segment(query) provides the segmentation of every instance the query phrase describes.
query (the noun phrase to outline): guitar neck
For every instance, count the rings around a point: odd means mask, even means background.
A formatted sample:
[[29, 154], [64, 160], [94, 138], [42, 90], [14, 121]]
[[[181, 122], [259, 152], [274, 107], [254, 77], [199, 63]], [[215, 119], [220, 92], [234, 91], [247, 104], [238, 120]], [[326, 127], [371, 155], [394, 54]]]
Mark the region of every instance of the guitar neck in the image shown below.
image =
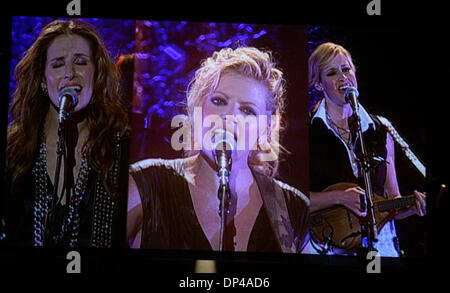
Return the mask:
[[384, 200], [380, 201], [374, 203], [377, 208], [379, 212], [383, 212], [391, 210], [396, 209], [407, 207], [415, 204], [415, 196], [413, 195], [409, 195], [411, 196], [406, 196], [388, 200]]
[[417, 169], [422, 175], [424, 177], [426, 177], [426, 169], [424, 165], [412, 151], [406, 141], [401, 137], [399, 133], [392, 124], [389, 120], [384, 117], [380, 116], [377, 116], [379, 120], [387, 129], [393, 138], [401, 148], [405, 155]]

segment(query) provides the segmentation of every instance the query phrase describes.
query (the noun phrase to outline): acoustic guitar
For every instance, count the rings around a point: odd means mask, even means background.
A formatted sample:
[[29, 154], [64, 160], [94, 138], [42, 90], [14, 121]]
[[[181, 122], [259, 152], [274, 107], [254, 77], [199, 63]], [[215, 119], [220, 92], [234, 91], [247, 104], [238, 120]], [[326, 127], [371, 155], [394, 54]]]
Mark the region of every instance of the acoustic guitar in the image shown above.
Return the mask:
[[[368, 222], [367, 218], [360, 217], [343, 206], [338, 205], [311, 213], [310, 217], [311, 235], [312, 240], [317, 244], [329, 246], [347, 251], [351, 251], [357, 248], [361, 245], [361, 225]], [[385, 224], [395, 216], [398, 209], [404, 208], [410, 206], [415, 205], [415, 195], [401, 197], [393, 199], [386, 199], [380, 195], [373, 194], [374, 212], [378, 233], [379, 233]], [[353, 187], [358, 185], [353, 183], [339, 183], [330, 186], [323, 191], [344, 190]]]

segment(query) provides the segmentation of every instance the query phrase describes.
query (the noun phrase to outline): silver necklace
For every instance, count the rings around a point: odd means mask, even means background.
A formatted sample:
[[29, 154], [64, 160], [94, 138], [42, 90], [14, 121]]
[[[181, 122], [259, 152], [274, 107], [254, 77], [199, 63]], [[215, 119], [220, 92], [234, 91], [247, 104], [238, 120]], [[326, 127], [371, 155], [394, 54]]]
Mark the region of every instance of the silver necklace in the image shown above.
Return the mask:
[[326, 115], [328, 122], [332, 124], [336, 130], [338, 130], [342, 131], [346, 133], [351, 133], [350, 129], [344, 128], [341, 127], [336, 124], [331, 118], [327, 112], [326, 111]]
[[[353, 149], [352, 142], [352, 134], [350, 129], [343, 128], [337, 125], [331, 118], [327, 112], [326, 113], [326, 117], [329, 124], [331, 124], [332, 128], [334, 128], [339, 137], [343, 140], [348, 147], [350, 151], [351, 150]], [[348, 134], [348, 139], [346, 139], [342, 136], [345, 135]]]
[[[44, 236], [49, 227], [46, 221], [49, 218], [50, 206], [54, 199], [52, 195], [48, 192], [47, 183], [47, 159], [46, 154], [47, 150], [44, 136], [42, 136], [37, 159], [32, 169], [32, 173], [34, 177], [35, 189], [35, 197], [33, 209], [33, 233], [34, 237], [33, 242], [33, 246], [44, 246]], [[88, 165], [84, 152], [83, 153], [80, 170], [76, 182], [73, 193], [67, 205], [68, 210], [67, 215], [64, 219], [61, 227], [58, 232], [51, 236], [52, 242], [59, 242], [66, 234], [68, 237], [68, 243], [69, 247], [75, 247], [78, 243], [78, 233], [80, 220], [79, 209], [86, 187], [89, 173], [91, 169]]]

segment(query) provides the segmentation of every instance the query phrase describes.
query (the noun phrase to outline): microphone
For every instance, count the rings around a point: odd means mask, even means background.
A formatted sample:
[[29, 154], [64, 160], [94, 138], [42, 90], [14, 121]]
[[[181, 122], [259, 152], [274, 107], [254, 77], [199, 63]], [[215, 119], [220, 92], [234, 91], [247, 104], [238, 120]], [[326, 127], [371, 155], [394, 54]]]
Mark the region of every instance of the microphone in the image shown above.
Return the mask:
[[358, 113], [359, 107], [358, 98], [359, 94], [358, 90], [354, 87], [350, 87], [350, 86], [346, 88], [345, 93], [346, 102], [350, 103], [354, 112]]
[[58, 96], [59, 108], [58, 115], [58, 119], [59, 123], [61, 123], [66, 120], [67, 117], [70, 111], [75, 107], [78, 102], [78, 96], [76, 90], [80, 89], [79, 88], [78, 86], [69, 86], [61, 90]]
[[225, 185], [228, 181], [229, 174], [231, 170], [231, 156], [234, 151], [236, 147], [236, 141], [233, 134], [222, 129], [217, 129], [214, 133], [212, 140], [212, 148], [213, 154], [215, 158], [219, 180], [221, 185]]

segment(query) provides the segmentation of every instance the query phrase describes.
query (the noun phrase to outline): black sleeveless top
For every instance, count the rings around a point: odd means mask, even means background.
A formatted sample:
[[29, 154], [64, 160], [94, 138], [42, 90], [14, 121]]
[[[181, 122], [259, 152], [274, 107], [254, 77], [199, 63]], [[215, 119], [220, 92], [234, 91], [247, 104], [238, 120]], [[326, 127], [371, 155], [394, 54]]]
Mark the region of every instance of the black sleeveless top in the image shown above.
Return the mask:
[[[149, 159], [135, 163], [131, 167], [131, 173], [139, 191], [143, 209], [143, 221], [141, 243], [141, 248], [158, 249], [199, 250], [208, 251], [212, 248], [198, 221], [193, 205], [188, 183], [184, 176], [183, 163], [182, 159], [173, 160]], [[289, 186], [253, 171], [256, 180], [263, 200], [263, 205], [257, 217], [248, 242], [247, 251], [258, 252], [282, 252], [299, 253], [308, 240], [309, 199], [299, 191]]]
[[[309, 137], [310, 139], [310, 191], [319, 192], [333, 184], [341, 182], [350, 182], [355, 183], [363, 187], [364, 183], [362, 177], [356, 178], [352, 169], [345, 146], [325, 124], [322, 119], [313, 119], [310, 129]], [[378, 160], [372, 160], [372, 168], [370, 174], [373, 192], [382, 196], [384, 193], [384, 185], [386, 178], [386, 158], [387, 154], [386, 145], [386, 139], [387, 131], [382, 125], [376, 116], [370, 115], [375, 124], [375, 129], [371, 123], [368, 130], [363, 133], [364, 140], [369, 158], [378, 158]], [[359, 139], [356, 144], [355, 152], [357, 157], [361, 158], [361, 149]]]

